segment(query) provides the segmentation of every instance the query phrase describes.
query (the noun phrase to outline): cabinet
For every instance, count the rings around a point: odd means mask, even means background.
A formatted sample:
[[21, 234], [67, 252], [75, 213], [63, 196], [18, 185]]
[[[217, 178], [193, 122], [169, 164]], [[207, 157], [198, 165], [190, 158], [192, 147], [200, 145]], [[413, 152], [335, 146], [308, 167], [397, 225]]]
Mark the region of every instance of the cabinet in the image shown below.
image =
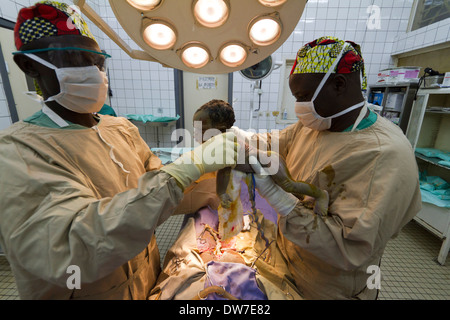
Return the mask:
[[[416, 152], [416, 157], [420, 172], [426, 171], [429, 176], [436, 176], [441, 178], [450, 183], [450, 167], [440, 164], [438, 158], [433, 157], [429, 157], [417, 152], [417, 148], [429, 148], [439, 150], [446, 152], [450, 152], [450, 88], [443, 88], [439, 89], [420, 89], [417, 93], [417, 98], [412, 107], [410, 119], [407, 130], [406, 135]], [[450, 248], [450, 208], [445, 206], [437, 205], [427, 202], [423, 202], [423, 208], [413, 219], [431, 232], [439, 237], [443, 242], [438, 257], [438, 262], [443, 265], [444, 264]]]
[[405, 83], [387, 84], [385, 83], [381, 84], [376, 84], [369, 86], [367, 94], [368, 100], [369, 103], [376, 104], [382, 107], [380, 115], [390, 120], [399, 126], [405, 134], [406, 133], [414, 100], [418, 87], [418, 82], [403, 82]]

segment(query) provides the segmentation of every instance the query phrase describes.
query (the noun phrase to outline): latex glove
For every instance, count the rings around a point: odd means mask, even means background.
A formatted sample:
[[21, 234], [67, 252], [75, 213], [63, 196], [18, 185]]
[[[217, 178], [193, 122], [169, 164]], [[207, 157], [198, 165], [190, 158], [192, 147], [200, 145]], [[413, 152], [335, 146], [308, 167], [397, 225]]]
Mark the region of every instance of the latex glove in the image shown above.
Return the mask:
[[[314, 185], [301, 181], [295, 181], [292, 177], [283, 158], [278, 154], [274, 152], [265, 152], [258, 150], [258, 157], [264, 155], [264, 160], [269, 160], [269, 163], [263, 167], [266, 172], [271, 175], [272, 180], [285, 191], [294, 195], [308, 197], [314, 200], [314, 213], [324, 216], [328, 215], [329, 197], [328, 192], [319, 188]], [[255, 154], [249, 156], [255, 158]]]
[[251, 139], [256, 133], [251, 131], [246, 131], [241, 129], [236, 126], [232, 126], [230, 130], [234, 133], [239, 141], [246, 142], [250, 141]]
[[235, 170], [247, 173], [253, 173], [253, 169], [251, 167], [249, 163], [249, 156], [250, 152], [255, 153], [257, 149], [258, 138], [255, 132], [251, 131], [246, 131], [239, 128], [233, 125], [230, 130], [236, 135], [237, 141], [241, 146], [239, 155], [238, 156], [237, 166], [234, 168]]
[[285, 191], [279, 186], [274, 182], [270, 175], [268, 175], [254, 156], [250, 156], [250, 163], [252, 167], [255, 172], [254, 176], [256, 187], [261, 196], [267, 200], [268, 202], [280, 215], [285, 216], [289, 214], [295, 207], [298, 203], [299, 199], [290, 193]]
[[236, 136], [232, 131], [213, 137], [194, 149], [193, 151], [185, 153], [172, 163], [161, 168], [161, 169], [175, 178], [183, 188], [183, 190], [193, 182], [199, 179], [201, 175], [211, 172], [214, 172], [227, 167], [234, 167], [236, 164], [238, 154], [240, 146], [236, 143]]

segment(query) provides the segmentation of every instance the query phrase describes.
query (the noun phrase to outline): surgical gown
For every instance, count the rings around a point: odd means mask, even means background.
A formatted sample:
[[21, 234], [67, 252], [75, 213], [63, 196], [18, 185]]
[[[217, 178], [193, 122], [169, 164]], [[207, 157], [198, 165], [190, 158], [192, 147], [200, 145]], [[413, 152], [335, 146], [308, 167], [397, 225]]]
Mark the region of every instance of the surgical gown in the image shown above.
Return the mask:
[[375, 123], [369, 127], [355, 132], [345, 132], [315, 131], [302, 126], [299, 122], [281, 131], [279, 135], [279, 152], [286, 160], [287, 166], [293, 178], [298, 181], [306, 181], [328, 191], [330, 198], [328, 215], [324, 217], [315, 215], [311, 210], [299, 205], [288, 215], [279, 219], [279, 244], [289, 264], [290, 271], [294, 276], [298, 289], [305, 299], [371, 299], [377, 296], [377, 285], [373, 270], [381, 270], [381, 277], [383, 273], [383, 264], [380, 260], [388, 240], [396, 236], [402, 227], [414, 217], [421, 207], [421, 200], [417, 166], [411, 145], [398, 127], [379, 116]]
[[[0, 133], [1, 162], [0, 181], [0, 245], [4, 250], [15, 277], [21, 299], [145, 299], [153, 287], [160, 270], [159, 254], [154, 234], [155, 227], [169, 217], [182, 197], [182, 190], [171, 176], [159, 170], [161, 163], [141, 138], [136, 127], [126, 119], [100, 115], [100, 121], [97, 127], [104, 140], [91, 128], [73, 130], [41, 127], [21, 121]], [[78, 266], [82, 289], [72, 288], [69, 277], [74, 276], [70, 266]], [[129, 172], [129, 176], [112, 160], [113, 156]], [[113, 146], [112, 155], [110, 146], [106, 142]]]

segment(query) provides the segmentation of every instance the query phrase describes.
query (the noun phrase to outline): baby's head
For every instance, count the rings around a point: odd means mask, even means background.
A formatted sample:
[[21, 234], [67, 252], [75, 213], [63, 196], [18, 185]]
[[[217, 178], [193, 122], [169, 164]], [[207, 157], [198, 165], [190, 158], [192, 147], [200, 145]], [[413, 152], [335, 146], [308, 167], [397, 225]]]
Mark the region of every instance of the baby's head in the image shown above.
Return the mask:
[[[195, 137], [197, 141], [201, 141], [203, 142], [209, 139], [213, 136], [224, 132], [232, 127], [235, 121], [235, 116], [234, 111], [230, 104], [225, 101], [216, 99], [208, 102], [201, 106], [195, 113], [193, 118], [194, 124], [194, 128], [199, 126], [195, 124], [196, 120], [201, 122], [201, 139], [197, 134], [200, 134], [200, 132], [195, 132]], [[216, 130], [209, 130], [214, 129]]]

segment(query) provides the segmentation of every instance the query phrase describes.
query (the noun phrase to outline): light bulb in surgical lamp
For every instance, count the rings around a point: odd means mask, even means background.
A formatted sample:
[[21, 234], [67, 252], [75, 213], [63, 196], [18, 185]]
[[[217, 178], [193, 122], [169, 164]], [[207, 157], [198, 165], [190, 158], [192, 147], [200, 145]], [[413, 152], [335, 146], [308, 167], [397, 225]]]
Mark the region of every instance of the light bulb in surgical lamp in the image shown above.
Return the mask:
[[278, 6], [286, 2], [288, 0], [259, 0], [259, 2], [265, 6], [272, 7]]
[[176, 40], [176, 35], [174, 30], [169, 26], [165, 24], [161, 23], [152, 23], [145, 28], [143, 33], [144, 39], [148, 45], [155, 49], [160, 50], [164, 50], [169, 49], [175, 44]]
[[146, 11], [151, 10], [155, 8], [160, 4], [162, 0], [127, 0], [127, 1], [129, 4], [137, 9]]
[[228, 66], [229, 67], [235, 67], [239, 66], [244, 63], [247, 57], [247, 53], [245, 49], [240, 45], [235, 44], [231, 44], [226, 46], [221, 50], [220, 57], [220, 59], [224, 65]]
[[209, 62], [210, 56], [206, 49], [203, 48], [199, 46], [190, 46], [183, 50], [181, 57], [184, 64], [189, 67], [194, 68], [200, 68], [204, 66]]
[[198, 22], [204, 26], [213, 28], [222, 25], [226, 20], [228, 16], [229, 10], [227, 4], [222, 0], [198, 0], [194, 7], [194, 14]]
[[269, 17], [265, 17], [257, 20], [252, 24], [250, 28], [249, 35], [252, 41], [257, 45], [263, 46], [267, 46], [273, 44], [280, 37], [281, 33], [281, 25], [274, 19]]

